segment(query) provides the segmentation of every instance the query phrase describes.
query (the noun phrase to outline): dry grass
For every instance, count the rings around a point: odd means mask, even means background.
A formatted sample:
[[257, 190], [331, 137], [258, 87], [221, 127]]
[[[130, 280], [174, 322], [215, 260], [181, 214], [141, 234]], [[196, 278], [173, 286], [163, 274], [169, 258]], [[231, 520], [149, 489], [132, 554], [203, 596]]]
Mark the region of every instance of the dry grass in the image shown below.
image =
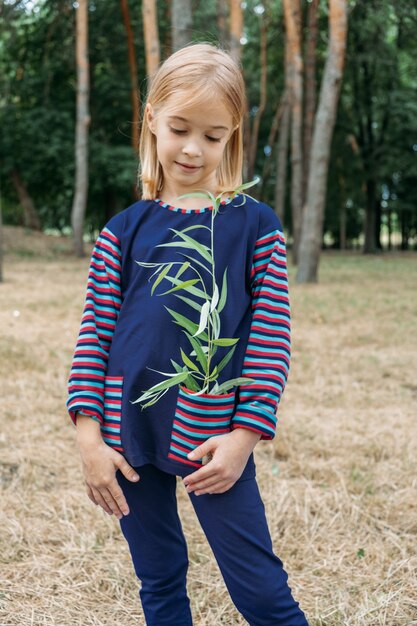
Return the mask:
[[[415, 535], [417, 527], [415, 406], [417, 393], [417, 269], [416, 256], [395, 254], [370, 259], [357, 254], [327, 254], [322, 259], [319, 286], [297, 286], [292, 268], [290, 275], [293, 318], [293, 358], [289, 381], [280, 410], [279, 434], [273, 443], [263, 442], [256, 447], [257, 471], [276, 551], [284, 562], [292, 588], [312, 626], [410, 626], [417, 623]], [[0, 374], [1, 378], [0, 485], [0, 625], [97, 626], [136, 626], [144, 624], [138, 597], [138, 585], [117, 520], [93, 506], [85, 495], [73, 427], [65, 414], [66, 382], [82, 309], [88, 260], [75, 260], [66, 254], [68, 243], [23, 234], [17, 229], [7, 229], [8, 252], [5, 263], [5, 283], [0, 286]], [[196, 626], [237, 626], [245, 623], [233, 607], [182, 484], [178, 484], [179, 505], [190, 553], [189, 591]]]

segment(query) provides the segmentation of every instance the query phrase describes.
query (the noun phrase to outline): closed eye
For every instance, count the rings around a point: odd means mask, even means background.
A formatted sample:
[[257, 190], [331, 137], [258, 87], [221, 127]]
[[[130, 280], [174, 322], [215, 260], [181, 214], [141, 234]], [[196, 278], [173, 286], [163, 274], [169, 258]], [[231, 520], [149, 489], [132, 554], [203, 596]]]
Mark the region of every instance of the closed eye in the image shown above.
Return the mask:
[[[184, 130], [176, 129], [172, 127], [170, 127], [171, 132], [175, 133], [173, 134], [182, 135], [184, 134], [188, 131]], [[221, 138], [215, 138], [210, 136], [206, 136], [207, 140], [208, 140], [211, 142], [220, 142], [221, 140]]]

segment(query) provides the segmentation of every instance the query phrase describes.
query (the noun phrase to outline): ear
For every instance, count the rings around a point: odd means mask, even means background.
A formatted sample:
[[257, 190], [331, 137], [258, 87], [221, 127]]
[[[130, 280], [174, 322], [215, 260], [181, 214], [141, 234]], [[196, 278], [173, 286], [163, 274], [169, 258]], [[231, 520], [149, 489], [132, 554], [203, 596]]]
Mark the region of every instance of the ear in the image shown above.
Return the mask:
[[152, 133], [155, 133], [155, 123], [154, 112], [151, 104], [147, 103], [145, 110], [145, 115], [148, 126]]

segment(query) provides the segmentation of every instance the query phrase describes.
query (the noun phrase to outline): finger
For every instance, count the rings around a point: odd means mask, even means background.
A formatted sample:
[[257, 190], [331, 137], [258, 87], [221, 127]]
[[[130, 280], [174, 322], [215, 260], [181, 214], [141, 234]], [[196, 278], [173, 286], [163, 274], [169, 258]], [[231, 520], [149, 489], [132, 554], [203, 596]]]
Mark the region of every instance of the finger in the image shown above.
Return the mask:
[[214, 470], [211, 463], [205, 466], [204, 466], [198, 470], [186, 476], [183, 480], [183, 482], [186, 487], [189, 485], [193, 485], [198, 482], [217, 475], [216, 467]]
[[97, 489], [93, 488], [92, 487], [92, 492], [97, 504], [101, 506], [107, 513], [111, 515], [112, 511], [105, 500], [101, 494]]
[[207, 494], [212, 495], [222, 493], [227, 490], [231, 486], [229, 481], [220, 481], [216, 483], [201, 489], [197, 489], [193, 494], [197, 496]]
[[111, 509], [112, 513], [120, 520], [122, 516], [123, 518], [123, 513], [119, 507], [118, 504], [113, 497], [111, 491], [107, 488], [103, 489], [102, 490], [102, 495], [105, 500], [107, 504]]
[[189, 453], [188, 453], [187, 457], [192, 460], [201, 459], [207, 454], [211, 453], [215, 449], [216, 445], [216, 437], [211, 437], [204, 442], [204, 443], [197, 447]]
[[111, 495], [119, 509], [124, 515], [128, 515], [130, 511], [126, 500], [123, 493], [116, 480], [114, 484], [110, 485], [109, 490]]
[[118, 455], [118, 458], [115, 463], [118, 468], [127, 479], [133, 482], [136, 482], [140, 480], [140, 477], [130, 464], [126, 461], [122, 455]]
[[92, 502], [96, 505], [98, 505], [98, 503], [95, 499], [92, 491], [88, 484], [87, 486], [86, 484], [86, 489], [87, 495]]
[[217, 483], [221, 480], [225, 479], [217, 474], [213, 474], [213, 475], [206, 478], [190, 484], [186, 488], [187, 492], [195, 491], [198, 489], [202, 489], [207, 487], [212, 486]]

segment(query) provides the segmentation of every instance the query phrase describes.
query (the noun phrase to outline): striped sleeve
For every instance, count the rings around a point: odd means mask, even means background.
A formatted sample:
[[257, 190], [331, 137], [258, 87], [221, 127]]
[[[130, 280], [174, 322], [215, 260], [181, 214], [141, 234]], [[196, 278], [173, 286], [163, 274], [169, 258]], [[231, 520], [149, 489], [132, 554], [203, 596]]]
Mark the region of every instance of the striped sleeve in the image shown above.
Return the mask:
[[100, 234], [94, 246], [90, 264], [85, 302], [78, 339], [75, 349], [68, 384], [67, 408], [72, 421], [76, 425], [76, 412], [81, 410], [102, 424], [104, 413], [104, 384], [110, 347], [121, 304], [121, 256], [120, 241], [106, 226]]
[[251, 274], [252, 284], [252, 319], [249, 337], [244, 359], [242, 375], [255, 379], [256, 383], [239, 387], [239, 398], [235, 413], [232, 419], [232, 428], [245, 428], [260, 433], [263, 440], [274, 439], [277, 420], [276, 414], [278, 405], [284, 390], [289, 371], [291, 350], [290, 303], [289, 305], [285, 238], [281, 228], [275, 228], [256, 240]]

